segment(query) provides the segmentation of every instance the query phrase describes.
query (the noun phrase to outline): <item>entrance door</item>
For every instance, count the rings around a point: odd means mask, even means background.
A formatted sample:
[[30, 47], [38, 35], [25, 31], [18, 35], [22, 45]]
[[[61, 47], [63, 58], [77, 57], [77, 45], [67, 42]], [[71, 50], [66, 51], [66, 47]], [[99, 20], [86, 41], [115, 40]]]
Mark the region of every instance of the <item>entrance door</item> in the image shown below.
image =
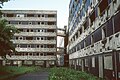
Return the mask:
[[101, 54], [98, 59], [100, 60], [98, 60], [99, 62], [99, 77], [102, 78], [103, 78], [103, 56]]

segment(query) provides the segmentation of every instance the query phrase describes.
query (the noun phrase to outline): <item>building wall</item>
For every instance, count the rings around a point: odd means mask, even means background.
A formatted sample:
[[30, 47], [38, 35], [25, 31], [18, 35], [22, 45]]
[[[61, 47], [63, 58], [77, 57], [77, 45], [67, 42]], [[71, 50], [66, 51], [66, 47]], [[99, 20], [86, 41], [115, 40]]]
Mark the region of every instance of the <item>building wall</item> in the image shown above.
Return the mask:
[[56, 32], [57, 28], [57, 11], [43, 10], [2, 10], [3, 16], [2, 18], [8, 20], [8, 24], [10, 25], [14, 25], [20, 32], [21, 33], [16, 33], [11, 41], [13, 41], [13, 42], [15, 46], [15, 50], [16, 48], [17, 53], [13, 53], [11, 56], [7, 55], [7, 58], [11, 60], [15, 60], [19, 58], [19, 60], [31, 60], [29, 61], [35, 60], [50, 61], [54, 61], [55, 64], [56, 58], [56, 54], [57, 40], [57, 36]]
[[119, 43], [120, 43], [119, 39], [120, 33], [120, 22], [119, 24], [120, 16], [120, 0], [72, 0], [70, 1], [69, 10], [69, 44], [69, 63], [70, 67], [76, 69], [88, 72], [88, 73], [92, 73], [92, 74], [105, 79], [110, 80], [114, 79], [115, 80], [120, 80], [120, 74], [118, 65], [120, 64], [119, 62], [120, 56], [118, 56], [120, 48], [119, 47]]

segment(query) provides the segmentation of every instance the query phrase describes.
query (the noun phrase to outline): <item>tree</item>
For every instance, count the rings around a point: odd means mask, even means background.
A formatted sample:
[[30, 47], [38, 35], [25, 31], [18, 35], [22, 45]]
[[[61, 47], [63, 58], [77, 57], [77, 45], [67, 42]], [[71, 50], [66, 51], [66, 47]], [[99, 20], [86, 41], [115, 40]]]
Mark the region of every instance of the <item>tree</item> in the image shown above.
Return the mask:
[[4, 2], [8, 2], [10, 0], [0, 0], [0, 8], [2, 8]]
[[[3, 56], [11, 52], [11, 51], [15, 51], [15, 48], [12, 41], [11, 40], [13, 37], [15, 33], [19, 32], [14, 26], [10, 25], [9, 26], [7, 20], [1, 18], [1, 16], [2, 14], [0, 10], [0, 56]], [[4, 2], [8, 2], [10, 0], [0, 0], [0, 8], [2, 8]]]
[[2, 56], [8, 53], [10, 53], [11, 49], [13, 51], [15, 51], [15, 48], [12, 42], [13, 41], [10, 41], [13, 37], [15, 33], [19, 32], [18, 31], [14, 26], [10, 25], [7, 24], [7, 20], [3, 19], [3, 21], [1, 18], [0, 23], [0, 55]]

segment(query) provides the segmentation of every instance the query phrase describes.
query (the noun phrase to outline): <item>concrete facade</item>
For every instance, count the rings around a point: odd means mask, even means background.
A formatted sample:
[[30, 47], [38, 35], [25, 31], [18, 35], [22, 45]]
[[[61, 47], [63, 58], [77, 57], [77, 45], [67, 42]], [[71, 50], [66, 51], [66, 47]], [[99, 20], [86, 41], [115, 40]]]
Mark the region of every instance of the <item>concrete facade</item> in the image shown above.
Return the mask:
[[103, 78], [107, 80], [120, 80], [120, 50], [120, 26], [120, 0], [71, 0], [69, 6], [69, 30], [69, 41], [68, 45], [69, 59], [69, 65], [70, 67], [78, 70], [85, 71], [99, 77]]
[[27, 65], [38, 65], [47, 66], [55, 65], [56, 61], [57, 41], [57, 11], [47, 10], [2, 10], [3, 15], [2, 18], [7, 20], [9, 25], [14, 25], [20, 32], [21, 33], [16, 33], [11, 41], [13, 41], [13, 42], [15, 46], [15, 50], [16, 48], [17, 53], [13, 53], [10, 55], [6, 55], [6, 58], [14, 65], [18, 64]]

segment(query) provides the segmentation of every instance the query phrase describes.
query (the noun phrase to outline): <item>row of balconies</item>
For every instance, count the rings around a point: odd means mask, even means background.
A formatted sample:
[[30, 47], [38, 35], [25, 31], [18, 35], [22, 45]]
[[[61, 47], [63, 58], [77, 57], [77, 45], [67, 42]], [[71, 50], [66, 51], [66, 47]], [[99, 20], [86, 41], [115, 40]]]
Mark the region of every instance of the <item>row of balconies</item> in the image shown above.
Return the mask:
[[18, 52], [56, 52], [56, 48], [17, 48], [16, 46], [15, 50]]
[[56, 56], [17, 56], [13, 55], [13, 56], [6, 55], [6, 58], [9, 60], [56, 60]]
[[14, 44], [56, 44], [56, 40], [10, 40], [13, 41]]
[[22, 32], [18, 33], [15, 33], [15, 36], [56, 36], [58, 35], [54, 32]]
[[[79, 42], [82, 41], [84, 38], [86, 38], [87, 35], [89, 35], [97, 29], [108, 20], [107, 18], [109, 17], [109, 18], [112, 17], [113, 15], [115, 15], [115, 12], [119, 6], [120, 4], [120, 1], [119, 0], [117, 0], [117, 2], [116, 3], [111, 2], [111, 4], [109, 5], [110, 7], [108, 9], [105, 10], [105, 14], [102, 17], [99, 16], [98, 18], [95, 19], [95, 21], [93, 22], [93, 25], [91, 25], [91, 27], [90, 27], [83, 33], [80, 36], [81, 36], [81, 39], [78, 39], [79, 40]], [[80, 24], [77, 26], [77, 28], [74, 30], [73, 34], [69, 37], [69, 42], [71, 39], [74, 36], [80, 27], [83, 27], [81, 25], [83, 23], [84, 20], [80, 22]], [[71, 43], [71, 45], [70, 45], [70, 50], [74, 45], [73, 43], [78, 43], [76, 41]], [[81, 23], [82, 22], [82, 23]]]
[[87, 56], [100, 54], [110, 52], [114, 50], [120, 50], [120, 32], [119, 32], [115, 34], [109, 37], [108, 37], [105, 39], [98, 42], [96, 42], [96, 43], [82, 49], [71, 54], [69, 54], [69, 58], [72, 59], [83, 57]]
[[40, 17], [41, 18], [37, 17], [2, 17], [2, 18], [7, 20], [10, 21], [57, 21], [57, 18], [46, 18], [42, 17], [44, 18]]
[[13, 13], [16, 14], [14, 13], [19, 14], [17, 13], [26, 14], [57, 14], [57, 11], [51, 10], [2, 10], [3, 13], [11, 13], [11, 14]]
[[29, 28], [30, 29], [56, 29], [57, 26], [55, 25], [13, 25], [17, 28], [20, 28], [25, 29]]

